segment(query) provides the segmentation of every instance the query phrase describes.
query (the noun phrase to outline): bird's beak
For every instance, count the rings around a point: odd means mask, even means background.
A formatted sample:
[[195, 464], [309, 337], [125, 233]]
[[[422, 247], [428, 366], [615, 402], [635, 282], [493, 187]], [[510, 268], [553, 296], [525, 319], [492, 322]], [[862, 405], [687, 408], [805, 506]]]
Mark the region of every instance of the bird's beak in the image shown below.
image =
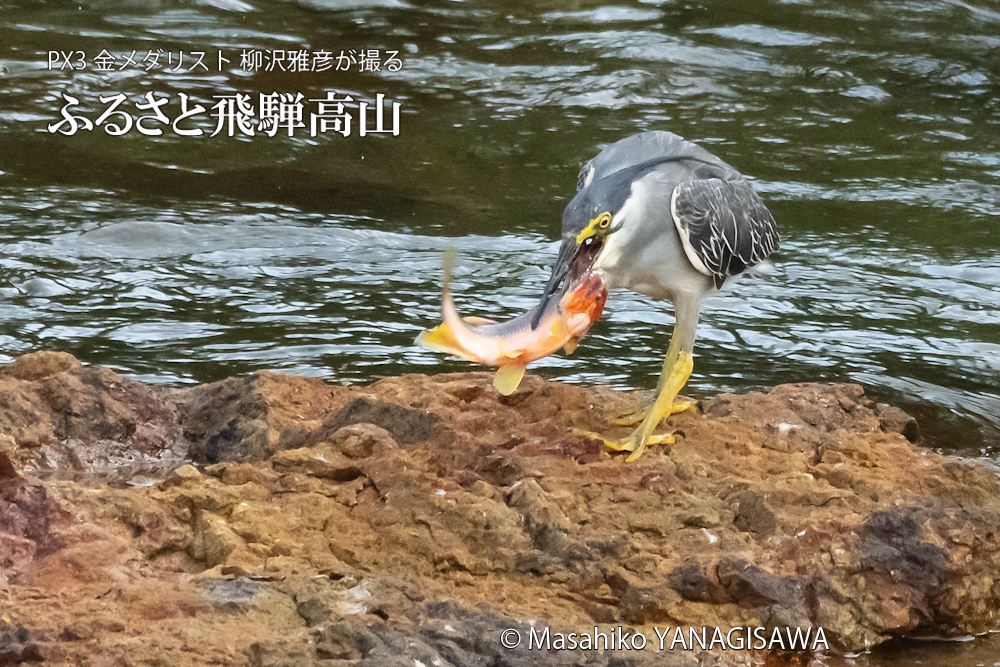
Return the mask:
[[565, 238], [562, 243], [549, 280], [542, 295], [541, 300], [531, 324], [531, 328], [535, 329], [549, 303], [558, 303], [564, 293], [577, 285], [580, 281], [591, 269], [604, 242], [592, 236], [586, 239], [581, 243], [577, 243], [576, 238]]

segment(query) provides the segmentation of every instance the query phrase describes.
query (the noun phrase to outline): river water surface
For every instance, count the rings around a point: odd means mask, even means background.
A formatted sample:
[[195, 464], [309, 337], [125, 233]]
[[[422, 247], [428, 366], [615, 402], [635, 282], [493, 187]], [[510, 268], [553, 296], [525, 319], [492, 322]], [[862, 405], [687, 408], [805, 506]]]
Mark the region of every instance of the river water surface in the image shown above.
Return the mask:
[[[441, 250], [452, 245], [461, 253], [454, 287], [461, 311], [503, 319], [530, 307], [544, 285], [557, 243], [561, 212], [575, 189], [577, 169], [603, 146], [637, 131], [663, 128], [697, 141], [754, 179], [779, 223], [784, 242], [770, 273], [742, 278], [704, 305], [689, 395], [698, 397], [784, 382], [851, 381], [918, 416], [924, 443], [954, 454], [997, 461], [1000, 433], [1000, 6], [984, 0], [865, 2], [792, 0], [783, 2], [487, 2], [152, 0], [35, 3], [5, 0], [0, 11], [0, 362], [32, 349], [58, 349], [147, 381], [190, 384], [264, 368], [358, 383], [386, 375], [470, 369], [471, 365], [413, 348], [413, 337], [439, 318]], [[210, 136], [216, 120], [206, 113], [202, 137], [130, 133], [111, 137], [103, 126], [69, 135], [49, 132], [69, 94], [80, 103], [71, 112], [96, 121], [107, 106], [98, 97], [127, 94], [126, 108], [149, 92], [170, 98], [166, 116], [180, 115], [180, 93], [209, 109], [223, 95], [282, 92], [322, 99], [330, 90], [374, 106], [377, 93], [402, 104], [398, 135], [358, 135], [356, 108], [351, 135]], [[623, 291], [612, 294], [605, 316], [572, 357], [557, 356], [535, 363], [535, 369], [562, 381], [653, 388], [673, 323], [666, 306]], [[323, 72], [244, 71], [240, 55], [255, 50], [378, 51], [381, 63], [394, 51], [398, 71], [361, 71], [361, 61]], [[1000, 643], [983, 639], [962, 644], [924, 644], [821, 664], [1000, 664]], [[84, 52], [84, 70], [48, 69], [48, 51]], [[116, 59], [111, 71], [96, 71], [103, 50]], [[163, 51], [159, 66], [142, 66], [149, 51]], [[188, 72], [201, 51], [209, 66]]]

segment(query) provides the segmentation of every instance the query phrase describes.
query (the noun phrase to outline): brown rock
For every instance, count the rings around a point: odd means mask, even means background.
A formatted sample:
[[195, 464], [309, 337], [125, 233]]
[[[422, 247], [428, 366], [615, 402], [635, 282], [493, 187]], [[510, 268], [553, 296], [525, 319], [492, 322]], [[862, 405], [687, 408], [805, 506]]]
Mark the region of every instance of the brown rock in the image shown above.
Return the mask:
[[735, 516], [734, 525], [741, 530], [749, 531], [763, 537], [767, 537], [775, 531], [776, 525], [775, 513], [760, 492], [746, 491], [736, 496], [734, 512]]
[[16, 665], [26, 663], [42, 663], [46, 658], [44, 647], [37, 642], [33, 641], [29, 630], [13, 620], [3, 617], [0, 621], [0, 665]]
[[202, 480], [202, 474], [194, 465], [188, 464], [180, 467], [170, 473], [160, 486], [163, 490], [175, 486], [196, 484]]
[[353, 459], [366, 458], [373, 456], [385, 456], [397, 446], [390, 433], [386, 430], [370, 423], [361, 423], [342, 427], [334, 432], [329, 441], [340, 450], [346, 456]]
[[69, 354], [54, 352], [37, 352], [24, 355], [11, 364], [0, 367], [0, 431], [14, 442], [5, 445], [16, 468], [57, 471], [62, 475], [73, 473], [111, 475], [123, 470], [131, 471], [140, 468], [161, 469], [173, 467], [187, 454], [187, 448], [172, 410], [149, 387], [118, 375], [106, 368], [83, 366]]
[[353, 400], [334, 415], [324, 428], [335, 433], [343, 427], [354, 424], [373, 424], [385, 430], [399, 443], [408, 445], [428, 440], [442, 433], [442, 418], [432, 412], [418, 410], [389, 402], [373, 400], [367, 397], [361, 397]]
[[901, 434], [911, 442], [916, 442], [919, 437], [919, 428], [916, 419], [897, 407], [882, 403], [878, 403], [875, 407], [876, 414], [878, 415], [880, 427], [887, 433], [897, 433]]
[[[669, 427], [683, 432], [669, 451], [655, 446], [631, 465], [588, 439], [567, 434], [573, 426], [620, 437], [628, 431], [605, 426], [603, 416], [629, 400], [622, 393], [525, 378], [523, 391], [501, 399], [485, 373], [387, 378], [367, 387], [350, 388], [266, 373], [183, 390], [114, 394], [108, 373], [58, 354], [0, 372], [16, 400], [0, 403], [0, 415], [19, 415], [17, 436], [1, 444], [14, 464], [0, 457], [0, 554], [5, 554], [6, 602], [33, 622], [26, 643], [14, 628], [16, 651], [35, 644], [54, 665], [163, 661], [167, 664], [488, 664], [496, 660], [498, 635], [504, 628], [581, 632], [602, 624], [822, 626], [836, 646], [856, 650], [914, 632], [973, 633], [996, 628], [995, 611], [1000, 605], [1000, 484], [992, 472], [915, 446], [888, 424], [892, 411], [872, 406], [856, 385], [785, 385], [764, 393], [726, 394], [704, 401], [704, 412], [672, 415]], [[73, 481], [27, 481], [17, 476], [17, 466], [51, 443], [70, 442], [59, 420], [88, 401], [112, 407], [106, 419], [93, 409], [73, 433], [113, 433], [137, 407], [150, 400], [184, 432], [202, 469], [183, 465], [157, 485], [92, 488]], [[746, 655], [611, 651], [588, 656], [599, 664], [741, 663]], [[505, 665], [539, 665], [539, 652], [504, 652]], [[85, 399], [72, 395], [88, 376], [100, 390]], [[544, 658], [557, 665], [581, 658], [555, 649]], [[45, 409], [27, 411], [28, 394]]]
[[723, 604], [731, 601], [731, 597], [719, 579], [715, 571], [715, 567], [707, 568], [694, 562], [684, 565], [679, 565], [672, 571], [669, 579], [671, 587], [687, 600], [718, 604]]
[[36, 558], [42, 557], [58, 549], [61, 544], [58, 530], [70, 524], [70, 515], [53, 501], [43, 486], [30, 483], [16, 473], [7, 453], [0, 451], [0, 583], [5, 583], [26, 565]]
[[333, 386], [316, 379], [294, 377], [262, 371], [247, 377], [232, 378], [179, 392], [174, 397], [185, 435], [191, 443], [190, 457], [200, 462], [215, 463], [223, 461], [261, 461], [280, 449], [297, 446], [320, 427], [320, 418], [342, 404], [347, 393], [346, 388]]
[[204, 562], [207, 568], [211, 568], [221, 564], [226, 564], [228, 556], [244, 547], [245, 543], [229, 526], [223, 518], [206, 511], [200, 513], [195, 524], [194, 540], [189, 548], [189, 554], [194, 561]]

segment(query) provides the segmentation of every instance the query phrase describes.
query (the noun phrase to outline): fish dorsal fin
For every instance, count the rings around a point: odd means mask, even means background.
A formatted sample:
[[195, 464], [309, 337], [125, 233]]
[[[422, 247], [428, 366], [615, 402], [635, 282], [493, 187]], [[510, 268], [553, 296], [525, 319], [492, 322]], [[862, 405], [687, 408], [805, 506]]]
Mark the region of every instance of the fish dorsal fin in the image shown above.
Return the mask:
[[571, 338], [564, 344], [563, 349], [566, 354], [572, 354], [577, 348], [579, 343], [579, 339], [575, 338]]
[[518, 387], [522, 379], [525, 372], [525, 366], [519, 365], [506, 365], [499, 368], [494, 378], [493, 384], [499, 393], [505, 396], [512, 394]]

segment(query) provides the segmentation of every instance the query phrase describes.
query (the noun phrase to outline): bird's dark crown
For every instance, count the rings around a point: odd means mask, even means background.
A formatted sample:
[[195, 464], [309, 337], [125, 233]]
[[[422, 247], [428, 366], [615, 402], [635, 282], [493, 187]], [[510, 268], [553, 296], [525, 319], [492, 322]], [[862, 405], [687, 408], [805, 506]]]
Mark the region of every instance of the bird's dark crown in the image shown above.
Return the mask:
[[634, 169], [625, 169], [596, 180], [580, 190], [567, 206], [563, 214], [562, 232], [564, 237], [575, 236], [588, 226], [591, 220], [607, 211], [613, 216], [623, 207], [631, 192], [631, 184], [638, 175]]
[[[682, 162], [691, 165], [693, 173], [699, 178], [726, 178], [738, 173], [724, 163], [707, 161], [697, 157], [685, 155], [660, 157], [622, 168], [605, 175], [580, 188], [577, 193], [564, 210], [562, 227], [563, 237], [575, 236], [587, 227], [591, 220], [602, 213], [607, 212], [613, 216], [617, 214], [631, 195], [631, 188], [633, 183], [657, 167], [669, 162]], [[588, 172], [586, 166], [581, 174]], [[615, 231], [613, 226], [608, 233]]]

